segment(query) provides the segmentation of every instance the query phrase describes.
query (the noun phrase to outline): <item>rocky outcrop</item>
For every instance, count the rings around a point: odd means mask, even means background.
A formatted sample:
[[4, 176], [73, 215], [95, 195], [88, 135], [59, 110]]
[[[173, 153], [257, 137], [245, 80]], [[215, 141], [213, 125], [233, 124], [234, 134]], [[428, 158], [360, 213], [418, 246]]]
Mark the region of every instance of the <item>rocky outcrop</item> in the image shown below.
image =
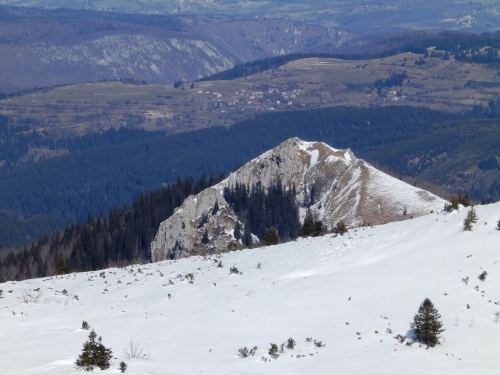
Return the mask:
[[[238, 220], [230, 206], [216, 189], [209, 188], [194, 196], [189, 196], [170, 218], [162, 223], [151, 247], [153, 261], [175, 258], [180, 258], [192, 253], [202, 253], [208, 250], [226, 248], [229, 242], [234, 239], [233, 232]], [[205, 235], [207, 239], [207, 244], [202, 240]]]
[[[322, 221], [330, 229], [340, 220], [344, 220], [348, 226], [375, 225], [422, 215], [443, 208], [445, 201], [426, 191], [412, 186], [379, 171], [363, 160], [357, 158], [349, 149], [338, 150], [320, 142], [306, 142], [298, 138], [292, 138], [247, 163], [223, 181], [197, 195], [188, 198], [172, 217], [163, 222], [152, 246], [152, 259], [156, 261], [171, 257], [180, 257], [192, 251], [225, 248], [230, 241], [234, 241], [233, 233], [238, 219], [223, 197], [224, 186], [233, 186], [238, 183], [253, 186], [268, 187], [279, 180], [287, 188], [295, 187], [297, 204], [301, 207], [301, 217], [305, 216], [306, 208], [310, 209], [315, 218]], [[206, 229], [210, 235], [209, 243], [205, 245], [200, 242]], [[211, 214], [216, 201], [221, 207], [215, 216]], [[207, 215], [206, 223], [201, 225], [203, 215]]]

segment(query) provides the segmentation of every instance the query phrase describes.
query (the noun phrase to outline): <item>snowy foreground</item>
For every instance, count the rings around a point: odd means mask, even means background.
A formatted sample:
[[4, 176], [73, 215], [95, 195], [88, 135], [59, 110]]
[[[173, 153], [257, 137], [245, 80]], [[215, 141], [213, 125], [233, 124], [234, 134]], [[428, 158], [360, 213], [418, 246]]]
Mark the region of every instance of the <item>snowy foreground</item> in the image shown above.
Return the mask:
[[[66, 276], [0, 284], [4, 297], [0, 300], [1, 374], [70, 374], [78, 371], [74, 364], [90, 331], [80, 329], [83, 319], [103, 338], [103, 344], [113, 350], [115, 359], [111, 368], [99, 373], [119, 373], [118, 366], [123, 359], [128, 365], [127, 374], [382, 374], [498, 374], [500, 370], [500, 322], [496, 324], [494, 314], [500, 310], [500, 231], [495, 229], [500, 216], [500, 204], [476, 207], [479, 220], [472, 233], [461, 230], [468, 208], [450, 214], [436, 213], [415, 219], [369, 228], [361, 228], [342, 236], [303, 239], [277, 246], [240, 251], [204, 259], [200, 257], [104, 271], [83, 273]], [[411, 347], [397, 342], [393, 337], [397, 334], [405, 335], [420, 304], [428, 296], [441, 313], [444, 329], [441, 345], [428, 350], [414, 343]], [[291, 337], [297, 342], [296, 347], [267, 362], [270, 343], [280, 345]], [[132, 341], [139, 346], [148, 359], [125, 359], [124, 349]], [[42, 294], [36, 303], [22, 302], [22, 292], [39, 288]], [[238, 357], [238, 348], [258, 346], [256, 356], [245, 358]], [[327, 345], [319, 348], [304, 340], [309, 337]], [[484, 271], [489, 273], [484, 283], [476, 277]], [[243, 274], [229, 274], [231, 266], [236, 266]], [[194, 275], [194, 283], [183, 277], [190, 273]], [[461, 280], [467, 276], [471, 279], [467, 285]], [[221, 260], [224, 268], [216, 267]]]

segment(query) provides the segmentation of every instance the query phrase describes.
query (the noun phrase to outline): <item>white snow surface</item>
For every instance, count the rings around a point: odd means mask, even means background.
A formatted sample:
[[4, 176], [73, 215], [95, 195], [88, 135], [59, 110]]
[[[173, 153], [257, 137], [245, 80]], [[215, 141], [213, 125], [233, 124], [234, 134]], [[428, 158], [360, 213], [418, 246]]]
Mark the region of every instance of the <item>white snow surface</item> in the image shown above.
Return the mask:
[[[354, 375], [401, 374], [497, 374], [500, 367], [500, 323], [495, 323], [494, 313], [500, 311], [500, 231], [495, 228], [500, 216], [500, 203], [475, 207], [479, 220], [470, 233], [461, 230], [468, 209], [462, 208], [459, 212], [430, 214], [415, 219], [378, 226], [352, 229], [345, 235], [303, 239], [275, 246], [239, 251], [207, 258], [197, 257], [40, 279], [0, 284], [4, 297], [0, 301], [0, 334], [3, 345], [0, 355], [0, 374], [69, 374], [79, 372], [74, 364], [90, 332], [80, 329], [83, 319], [103, 338], [103, 344], [113, 350], [115, 358], [110, 369], [97, 372], [101, 374], [119, 373], [118, 366], [123, 359], [128, 365], [127, 374], [273, 374], [293, 375], [350, 374]], [[398, 343], [393, 337], [397, 334], [406, 334], [419, 305], [426, 297], [430, 298], [442, 316], [443, 327], [442, 344], [429, 350], [414, 343], [411, 347]], [[271, 343], [281, 344], [291, 337], [297, 342], [295, 349], [282, 352], [278, 359], [264, 362]], [[126, 359], [122, 350], [133, 340], [149, 354], [149, 360]], [[37, 289], [43, 294], [36, 303], [23, 303], [21, 291]], [[258, 346], [255, 357], [239, 358], [238, 348]], [[304, 340], [309, 337], [322, 342], [326, 347], [317, 348]], [[176, 276], [194, 273], [193, 285]], [[489, 274], [484, 282], [476, 277], [484, 271]], [[236, 266], [242, 274], [230, 274], [229, 269]], [[471, 279], [467, 285], [461, 280], [467, 276]], [[224, 268], [216, 267], [221, 260]], [[60, 294], [65, 288], [68, 296]]]

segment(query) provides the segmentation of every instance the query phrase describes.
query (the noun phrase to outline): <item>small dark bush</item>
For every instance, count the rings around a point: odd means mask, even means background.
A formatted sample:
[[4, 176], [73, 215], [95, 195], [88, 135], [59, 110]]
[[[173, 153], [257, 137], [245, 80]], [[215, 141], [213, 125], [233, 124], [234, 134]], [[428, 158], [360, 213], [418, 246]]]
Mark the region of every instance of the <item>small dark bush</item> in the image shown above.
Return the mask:
[[294, 340], [291, 338], [290, 337], [287, 341], [286, 346], [287, 349], [294, 349], [294, 348], [296, 344], [295, 340]]
[[239, 352], [240, 357], [245, 358], [249, 356], [249, 349], [248, 351], [247, 347], [243, 347], [243, 348], [238, 349], [238, 354]]
[[123, 361], [121, 361], [119, 367], [119, 368], [122, 374], [123, 373], [125, 372], [127, 368], [127, 364]]
[[90, 327], [88, 323], [89, 322], [83, 321], [82, 324], [81, 328], [85, 330], [88, 330]]
[[484, 271], [477, 277], [482, 281], [485, 281], [486, 279], [487, 273], [488, 272]]
[[278, 352], [278, 346], [276, 344], [272, 343], [269, 345], [271, 345], [270, 350], [269, 348], [268, 354], [272, 356], [276, 355]]

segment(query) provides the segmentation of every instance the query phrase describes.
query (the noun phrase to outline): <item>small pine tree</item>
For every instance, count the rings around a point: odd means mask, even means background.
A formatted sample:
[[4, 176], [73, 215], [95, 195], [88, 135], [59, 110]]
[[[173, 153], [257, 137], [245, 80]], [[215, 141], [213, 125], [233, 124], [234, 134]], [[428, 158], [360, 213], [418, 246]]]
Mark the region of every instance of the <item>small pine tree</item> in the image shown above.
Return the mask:
[[90, 334], [87, 342], [85, 342], [83, 347], [82, 352], [78, 358], [75, 363], [77, 366], [81, 367], [86, 371], [92, 371], [94, 367], [98, 367], [102, 370], [108, 369], [110, 366], [110, 361], [112, 357], [112, 353], [111, 349], [105, 347], [102, 343], [102, 337], [99, 337], [97, 341], [96, 340], [97, 335], [93, 329]]
[[296, 344], [295, 340], [294, 340], [291, 338], [289, 338], [286, 345], [287, 349], [294, 349], [294, 348]]
[[126, 371], [126, 370], [128, 366], [127, 365], [124, 361], [121, 361], [119, 367], [119, 368], [122, 374], [123, 373]]
[[216, 215], [219, 210], [219, 205], [217, 200], [212, 210], [211, 216], [212, 214], [212, 216]]
[[261, 246], [266, 246], [279, 244], [280, 240], [277, 230], [273, 227], [267, 229], [264, 238], [261, 243]]
[[54, 275], [62, 275], [67, 274], [71, 272], [71, 267], [67, 264], [63, 254], [59, 251], [56, 261], [55, 266]]
[[414, 332], [417, 341], [423, 343], [429, 347], [433, 347], [439, 343], [438, 335], [445, 330], [442, 328], [442, 324], [439, 320], [441, 317], [437, 310], [429, 298], [426, 298], [419, 307], [418, 313], [414, 316], [414, 320], [410, 325]]
[[326, 231], [322, 221], [315, 221], [314, 224], [314, 231], [313, 236], [320, 236], [324, 235]]
[[272, 356], [276, 355], [278, 352], [278, 346], [276, 344], [272, 343], [269, 345], [271, 345], [270, 350], [269, 348], [268, 354]]
[[472, 208], [468, 211], [467, 216], [464, 220], [464, 230], [467, 231], [472, 231], [473, 226], [472, 224], [477, 222], [478, 218], [475, 212], [475, 211], [474, 207], [470, 207]]
[[487, 276], [487, 272], [485, 271], [483, 271], [478, 277], [479, 280], [484, 281], [485, 281]]
[[314, 222], [313, 217], [310, 210], [308, 209], [302, 225], [300, 229], [300, 235], [301, 237], [305, 237], [312, 236], [315, 230]]
[[342, 235], [348, 231], [344, 221], [343, 220], [339, 220], [341, 221], [338, 221], [334, 229], [333, 228], [333, 233], [339, 234]]
[[209, 242], [208, 230], [206, 228], [201, 241], [203, 244], [208, 244]]
[[87, 321], [83, 321], [82, 324], [81, 328], [84, 330], [88, 330], [90, 327]]
[[497, 224], [497, 229], [500, 230], [500, 219]]

